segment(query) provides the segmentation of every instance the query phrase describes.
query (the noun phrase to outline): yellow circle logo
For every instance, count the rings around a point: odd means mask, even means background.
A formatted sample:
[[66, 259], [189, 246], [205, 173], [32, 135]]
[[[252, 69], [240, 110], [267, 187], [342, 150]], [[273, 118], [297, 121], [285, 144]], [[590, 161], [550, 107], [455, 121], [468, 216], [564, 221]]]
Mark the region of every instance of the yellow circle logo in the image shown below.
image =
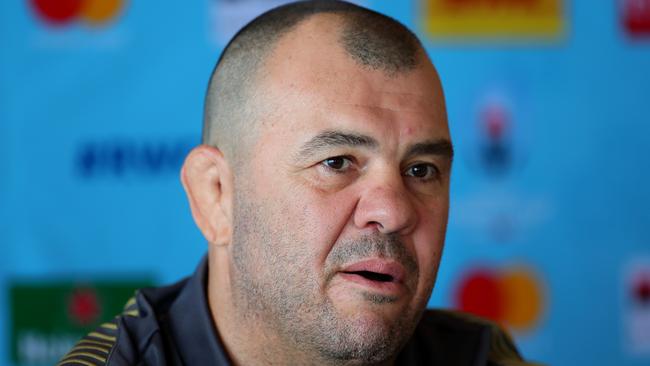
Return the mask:
[[74, 20], [81, 19], [87, 23], [94, 26], [105, 25], [116, 18], [124, 6], [124, 0], [31, 0], [30, 2], [35, 13], [49, 24], [56, 26], [60, 26], [69, 23]]

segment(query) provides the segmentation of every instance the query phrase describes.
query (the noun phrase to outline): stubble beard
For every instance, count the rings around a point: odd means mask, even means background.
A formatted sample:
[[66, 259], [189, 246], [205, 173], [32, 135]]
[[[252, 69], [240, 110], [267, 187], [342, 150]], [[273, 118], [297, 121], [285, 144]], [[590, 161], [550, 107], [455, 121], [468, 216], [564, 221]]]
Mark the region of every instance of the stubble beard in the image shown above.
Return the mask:
[[[251, 199], [238, 194], [235, 201], [232, 252], [234, 265], [231, 275], [235, 305], [243, 319], [261, 324], [269, 331], [273, 332], [283, 340], [287, 350], [297, 351], [305, 355], [314, 355], [314, 364], [319, 358], [323, 363], [342, 364], [377, 364], [394, 358], [413, 332], [425, 307], [404, 310], [397, 319], [386, 320], [376, 316], [344, 317], [336, 308], [329, 297], [323, 296], [318, 277], [308, 265], [310, 243], [298, 243], [287, 228], [280, 227], [270, 221], [282, 222], [278, 217], [267, 213], [263, 202], [253, 203]], [[384, 236], [357, 241], [352, 245], [341, 245], [341, 251], [334, 247], [329, 259], [335, 264], [341, 261], [372, 254], [379, 251], [401, 261], [417, 284], [418, 271], [416, 262], [395, 239]], [[364, 298], [373, 306], [392, 301], [389, 297], [367, 293]], [[300, 228], [293, 221], [292, 228]]]

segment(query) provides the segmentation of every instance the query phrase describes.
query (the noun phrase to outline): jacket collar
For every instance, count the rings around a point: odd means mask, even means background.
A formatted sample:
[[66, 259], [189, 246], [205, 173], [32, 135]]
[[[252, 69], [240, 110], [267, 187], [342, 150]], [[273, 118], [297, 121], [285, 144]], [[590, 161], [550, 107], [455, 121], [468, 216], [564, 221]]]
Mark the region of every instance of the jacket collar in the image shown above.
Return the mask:
[[206, 296], [208, 268], [207, 254], [201, 261], [194, 274], [189, 278], [177, 299], [170, 308], [169, 315], [169, 321], [175, 343], [179, 345], [178, 350], [183, 363], [187, 365], [229, 365], [230, 363], [221, 343], [213, 321]]

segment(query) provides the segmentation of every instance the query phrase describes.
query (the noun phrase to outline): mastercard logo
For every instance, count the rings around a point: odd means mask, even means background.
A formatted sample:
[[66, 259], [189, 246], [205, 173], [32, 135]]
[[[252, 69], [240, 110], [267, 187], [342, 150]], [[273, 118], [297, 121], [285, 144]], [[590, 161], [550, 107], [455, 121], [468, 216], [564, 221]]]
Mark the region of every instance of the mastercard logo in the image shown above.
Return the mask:
[[544, 310], [544, 293], [542, 284], [536, 276], [530, 269], [523, 267], [517, 267], [508, 269], [498, 270], [480, 268], [471, 270], [462, 276], [454, 295], [455, 307], [460, 310], [493, 320], [513, 330], [522, 331], [530, 330], [536, 326]]
[[124, 0], [30, 0], [32, 8], [39, 17], [48, 23], [57, 26], [66, 24], [76, 20], [80, 20], [88, 24], [95, 26], [101, 26], [115, 19], [124, 5]]

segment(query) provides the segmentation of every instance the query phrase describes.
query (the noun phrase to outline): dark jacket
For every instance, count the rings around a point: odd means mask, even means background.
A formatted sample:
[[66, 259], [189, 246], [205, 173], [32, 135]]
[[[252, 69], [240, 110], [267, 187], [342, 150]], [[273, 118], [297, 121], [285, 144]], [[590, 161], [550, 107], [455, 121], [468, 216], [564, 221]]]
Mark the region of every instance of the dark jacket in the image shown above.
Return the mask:
[[[205, 293], [208, 261], [204, 258], [197, 270], [192, 276], [171, 286], [138, 290], [133, 298], [128, 301], [122, 313], [86, 336], [62, 359], [59, 365], [83, 365], [87, 366], [102, 365], [118, 366], [125, 365], [159, 365], [163, 366], [180, 365], [230, 365], [229, 361], [214, 327]], [[519, 366], [532, 365], [523, 361], [509, 336], [496, 325], [483, 319], [456, 312], [440, 310], [426, 310], [412, 337], [397, 358], [397, 365]]]

